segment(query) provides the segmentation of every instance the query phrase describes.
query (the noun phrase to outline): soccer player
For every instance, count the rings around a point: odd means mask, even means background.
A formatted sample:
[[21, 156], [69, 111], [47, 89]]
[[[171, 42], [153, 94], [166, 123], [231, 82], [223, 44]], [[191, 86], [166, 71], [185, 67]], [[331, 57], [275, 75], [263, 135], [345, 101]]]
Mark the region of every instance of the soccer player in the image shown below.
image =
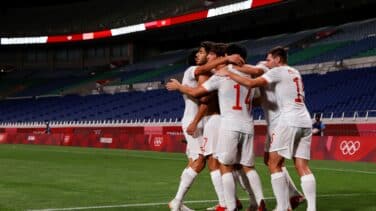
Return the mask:
[[[220, 170], [219, 167], [219, 162], [216, 156], [216, 151], [218, 139], [219, 123], [220, 122], [218, 98], [217, 92], [212, 92], [206, 96], [201, 98], [201, 100], [206, 102], [199, 106], [207, 106], [206, 113], [198, 112], [202, 115], [197, 115], [193, 121], [187, 129], [187, 133], [191, 135], [193, 134], [202, 118], [204, 119], [203, 145], [201, 147], [205, 157], [207, 161], [208, 167], [213, 185], [219, 202], [216, 206], [208, 208], [207, 210], [212, 210], [221, 211], [226, 209]], [[224, 56], [227, 45], [223, 43], [214, 43], [209, 51], [207, 58], [207, 62], [208, 66], [216, 60]], [[210, 71], [210, 69], [206, 69], [206, 71], [201, 67], [202, 70], [195, 71], [196, 73], [198, 72], [205, 77], [206, 75], [206, 80], [211, 76], [216, 69], [220, 68], [226, 64], [221, 64], [215, 68]], [[237, 206], [238, 208], [242, 207], [241, 202], [237, 200]], [[248, 190], [252, 190], [249, 184], [248, 185]], [[254, 196], [252, 201], [255, 201]]]
[[[184, 114], [182, 120], [182, 128], [185, 138], [187, 142], [186, 154], [188, 158], [188, 165], [183, 171], [180, 179], [180, 183], [175, 198], [167, 204], [172, 211], [188, 210], [188, 208], [183, 205], [183, 199], [185, 195], [194, 181], [197, 175], [201, 172], [205, 165], [205, 159], [200, 147], [201, 147], [202, 143], [202, 133], [203, 127], [201, 123], [199, 123], [199, 127], [193, 132], [195, 133], [191, 135], [186, 132], [187, 129], [199, 111], [199, 105], [197, 100], [193, 98], [186, 95], [183, 95], [185, 103], [185, 107]], [[213, 43], [211, 42], [202, 42], [196, 54], [195, 61], [198, 66], [205, 64], [207, 61], [207, 55], [210, 48]], [[192, 87], [196, 87], [198, 84], [198, 77], [195, 73], [196, 66], [190, 66], [184, 73], [182, 83], [187, 86]]]
[[[168, 205], [171, 210], [191, 210], [182, 203], [184, 197], [198, 173], [200, 173], [205, 166], [206, 159], [202, 150], [203, 138], [203, 125], [201, 120], [200, 122], [201, 117], [206, 113], [208, 108], [205, 104], [194, 98], [184, 95], [183, 95], [185, 102], [185, 109], [182, 121], [182, 128], [187, 144], [186, 152], [188, 159], [188, 165], [182, 173], [178, 190], [175, 197]], [[189, 67], [184, 73], [183, 80], [183, 84], [191, 87], [195, 87], [200, 84], [208, 78], [207, 73], [212, 69], [220, 64], [228, 62], [232, 62], [238, 64], [240, 64], [244, 61], [237, 55], [230, 56], [223, 59], [207, 63], [207, 58], [209, 50], [213, 47], [213, 42], [206, 41], [201, 43], [199, 48], [195, 56], [195, 61], [197, 65]]]
[[[215, 208], [217, 211], [224, 210], [226, 205], [224, 195], [223, 188], [219, 166], [219, 162], [216, 157], [216, 151], [217, 147], [219, 126], [220, 118], [219, 114], [220, 112], [218, 101], [217, 92], [213, 92], [206, 96], [201, 100], [206, 100], [207, 106], [207, 110], [204, 117], [204, 126], [202, 150], [207, 161], [208, 167], [213, 185], [219, 202], [219, 206]], [[207, 58], [208, 63], [209, 63], [216, 59], [225, 55], [226, 45], [221, 43], [216, 43], [211, 46]], [[207, 81], [212, 74], [213, 73], [209, 72], [207, 73], [201, 73], [208, 77], [204, 80]], [[198, 122], [198, 121], [196, 120], [192, 125], [194, 129]], [[194, 132], [192, 130], [187, 132]]]
[[269, 85], [274, 86], [275, 95], [280, 111], [278, 122], [275, 127], [271, 132], [270, 149], [268, 164], [269, 169], [271, 173], [271, 181], [274, 194], [277, 200], [277, 211], [284, 211], [289, 210], [288, 183], [288, 179], [281, 169], [285, 158], [289, 159], [293, 158], [296, 169], [301, 179], [301, 185], [308, 204], [307, 211], [316, 211], [316, 182], [313, 174], [309, 167], [308, 162], [310, 158], [310, 148], [312, 135], [311, 128], [311, 121], [310, 116], [304, 102], [304, 92], [302, 80], [299, 71], [287, 65], [287, 51], [281, 47], [276, 47], [269, 51], [267, 58], [267, 66], [271, 67], [272, 69], [258, 78], [254, 79], [247, 78], [223, 68], [217, 72], [218, 75], [227, 76], [243, 85], [251, 88], [256, 87], [265, 87]]
[[[270, 145], [270, 138], [278, 122], [278, 119], [280, 115], [280, 110], [278, 106], [275, 94], [275, 84], [269, 84], [264, 87], [260, 87], [260, 98], [255, 99], [261, 106], [264, 112], [265, 118], [267, 125], [267, 131], [265, 143], [264, 164], [268, 165]], [[288, 180], [289, 190], [289, 195], [291, 208], [294, 209], [298, 206], [305, 200], [303, 195], [299, 192], [290, 176], [286, 167], [282, 164], [282, 170]], [[239, 71], [252, 75], [252, 77], [257, 77], [271, 70], [267, 65], [267, 61], [260, 61], [256, 66], [250, 65], [246, 65], [235, 67]]]
[[[232, 173], [234, 169], [234, 164], [239, 163], [243, 166], [243, 170], [245, 171], [254, 193], [260, 210], [265, 210], [264, 197], [262, 191], [261, 182], [259, 176], [254, 168], [253, 137], [253, 119], [250, 113], [250, 103], [253, 96], [253, 90], [247, 88], [226, 77], [213, 76], [201, 86], [194, 88], [182, 85], [177, 80], [173, 79], [165, 86], [170, 90], [178, 90], [183, 93], [195, 97], [201, 96], [217, 89], [221, 114], [221, 118], [218, 145], [218, 159], [220, 162], [220, 167], [225, 196], [226, 206], [227, 210], [236, 210], [235, 185], [234, 177]], [[245, 61], [246, 57], [246, 50], [241, 46], [233, 44], [227, 47], [226, 55], [239, 54]], [[238, 74], [247, 75], [232, 68], [232, 63], [226, 67]]]

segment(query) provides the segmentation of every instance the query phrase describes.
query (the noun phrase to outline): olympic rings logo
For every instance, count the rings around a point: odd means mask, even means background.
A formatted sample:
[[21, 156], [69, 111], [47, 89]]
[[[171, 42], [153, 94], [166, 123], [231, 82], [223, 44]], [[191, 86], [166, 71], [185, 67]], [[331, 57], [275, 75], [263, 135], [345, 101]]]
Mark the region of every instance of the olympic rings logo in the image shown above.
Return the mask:
[[360, 148], [360, 142], [358, 141], [347, 141], [345, 140], [340, 143], [340, 150], [341, 150], [343, 155], [352, 155], [356, 153]]

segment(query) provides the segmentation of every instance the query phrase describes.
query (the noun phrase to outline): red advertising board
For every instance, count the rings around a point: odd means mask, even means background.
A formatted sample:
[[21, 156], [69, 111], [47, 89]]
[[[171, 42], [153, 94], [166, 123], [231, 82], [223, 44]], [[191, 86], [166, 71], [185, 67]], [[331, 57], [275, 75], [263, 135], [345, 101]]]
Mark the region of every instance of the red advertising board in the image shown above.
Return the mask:
[[[9, 133], [4, 130], [0, 133], [0, 143], [15, 144], [39, 144], [69, 146], [94, 147], [103, 148], [118, 148], [136, 150], [148, 150], [168, 152], [185, 152], [186, 146], [184, 136], [180, 127], [176, 126], [164, 127], [156, 126], [154, 127], [130, 127], [108, 128], [77, 128], [73, 129], [61, 128], [50, 134], [39, 133], [40, 129], [34, 130], [22, 130], [22, 132], [14, 132], [13, 130]], [[352, 161], [359, 161], [376, 162], [376, 136], [314, 136], [311, 145], [311, 158], [314, 160], [329, 160]], [[254, 140], [254, 149], [257, 156], [262, 156], [264, 152], [264, 146], [265, 136], [256, 134]]]

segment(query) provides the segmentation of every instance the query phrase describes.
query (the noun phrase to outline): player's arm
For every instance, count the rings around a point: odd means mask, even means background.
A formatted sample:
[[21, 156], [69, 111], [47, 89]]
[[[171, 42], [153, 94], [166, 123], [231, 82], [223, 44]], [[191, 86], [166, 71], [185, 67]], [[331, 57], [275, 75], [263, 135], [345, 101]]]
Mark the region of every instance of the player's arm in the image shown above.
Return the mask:
[[208, 94], [208, 92], [204, 87], [200, 86], [194, 88], [183, 85], [177, 80], [175, 79], [170, 79], [170, 83], [169, 81], [166, 85], [166, 88], [170, 91], [174, 91], [176, 90], [184, 94], [186, 94], [193, 97], [200, 97]]
[[[199, 108], [194, 118], [187, 128], [186, 131], [189, 135], [193, 135], [195, 133], [198, 124], [205, 115], [207, 113], [208, 107], [207, 102], [208, 104], [208, 96], [204, 96], [199, 99]], [[209, 77], [210, 76], [206, 74], [202, 74], [198, 76], [198, 86], [199, 86], [205, 82]]]
[[261, 76], [264, 72], [265, 71], [261, 68], [253, 65], [246, 64], [248, 65], [239, 66], [235, 66], [234, 68], [241, 72], [251, 75], [252, 77], [256, 77]]
[[206, 104], [200, 104], [199, 109], [194, 118], [187, 128], [186, 131], [189, 135], [193, 135], [197, 129], [197, 126], [198, 124], [205, 115], [208, 109], [208, 105]]
[[254, 79], [243, 77], [235, 73], [228, 71], [227, 67], [226, 67], [217, 71], [216, 74], [222, 76], [227, 76], [229, 77], [233, 80], [239, 83], [244, 86], [246, 86], [250, 88], [257, 87], [263, 87], [267, 85], [269, 83], [262, 77], [258, 77]]
[[238, 65], [240, 66], [244, 64], [246, 62], [237, 54], [233, 54], [233, 55], [221, 57], [216, 59], [201, 66], [196, 67], [194, 74], [197, 75], [203, 74], [209, 72], [213, 69], [220, 65], [229, 63], [233, 63]]

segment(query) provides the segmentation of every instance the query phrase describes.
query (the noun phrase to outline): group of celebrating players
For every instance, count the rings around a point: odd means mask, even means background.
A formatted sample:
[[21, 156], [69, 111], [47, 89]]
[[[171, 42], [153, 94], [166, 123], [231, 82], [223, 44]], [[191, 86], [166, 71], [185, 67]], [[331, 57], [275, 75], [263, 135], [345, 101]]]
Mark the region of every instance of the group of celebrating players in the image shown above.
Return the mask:
[[[175, 197], [169, 204], [169, 208], [174, 211], [185, 210], [192, 210], [183, 203], [184, 197], [193, 183], [196, 177], [203, 169], [207, 163], [211, 178], [218, 200], [218, 204], [208, 210], [238, 210], [243, 207], [236, 195], [236, 181], [249, 194], [250, 205], [246, 210], [266, 210], [266, 206], [260, 178], [255, 168], [255, 158], [253, 146], [254, 126], [251, 107], [260, 105], [263, 109], [267, 125], [264, 160], [270, 171], [272, 188], [277, 202], [275, 211], [285, 211], [294, 209], [302, 202], [307, 201], [307, 211], [316, 211], [316, 181], [308, 165], [312, 133], [311, 128], [312, 122], [304, 101], [304, 88], [299, 71], [289, 66], [287, 62], [287, 51], [281, 47], [276, 47], [270, 50], [267, 54], [266, 60], [260, 62], [256, 65], [245, 64], [247, 56], [247, 51], [243, 46], [236, 44], [215, 43], [207, 41], [201, 43], [195, 57], [195, 65], [188, 68], [185, 72], [181, 84], [177, 79], [173, 79], [165, 85], [169, 91], [176, 90], [182, 92], [185, 102], [185, 109], [182, 121], [182, 129], [187, 142], [186, 154], [188, 158], [188, 164], [181, 174], [179, 187]], [[298, 191], [284, 166], [284, 158], [294, 160], [295, 167], [300, 177], [303, 194]]]

